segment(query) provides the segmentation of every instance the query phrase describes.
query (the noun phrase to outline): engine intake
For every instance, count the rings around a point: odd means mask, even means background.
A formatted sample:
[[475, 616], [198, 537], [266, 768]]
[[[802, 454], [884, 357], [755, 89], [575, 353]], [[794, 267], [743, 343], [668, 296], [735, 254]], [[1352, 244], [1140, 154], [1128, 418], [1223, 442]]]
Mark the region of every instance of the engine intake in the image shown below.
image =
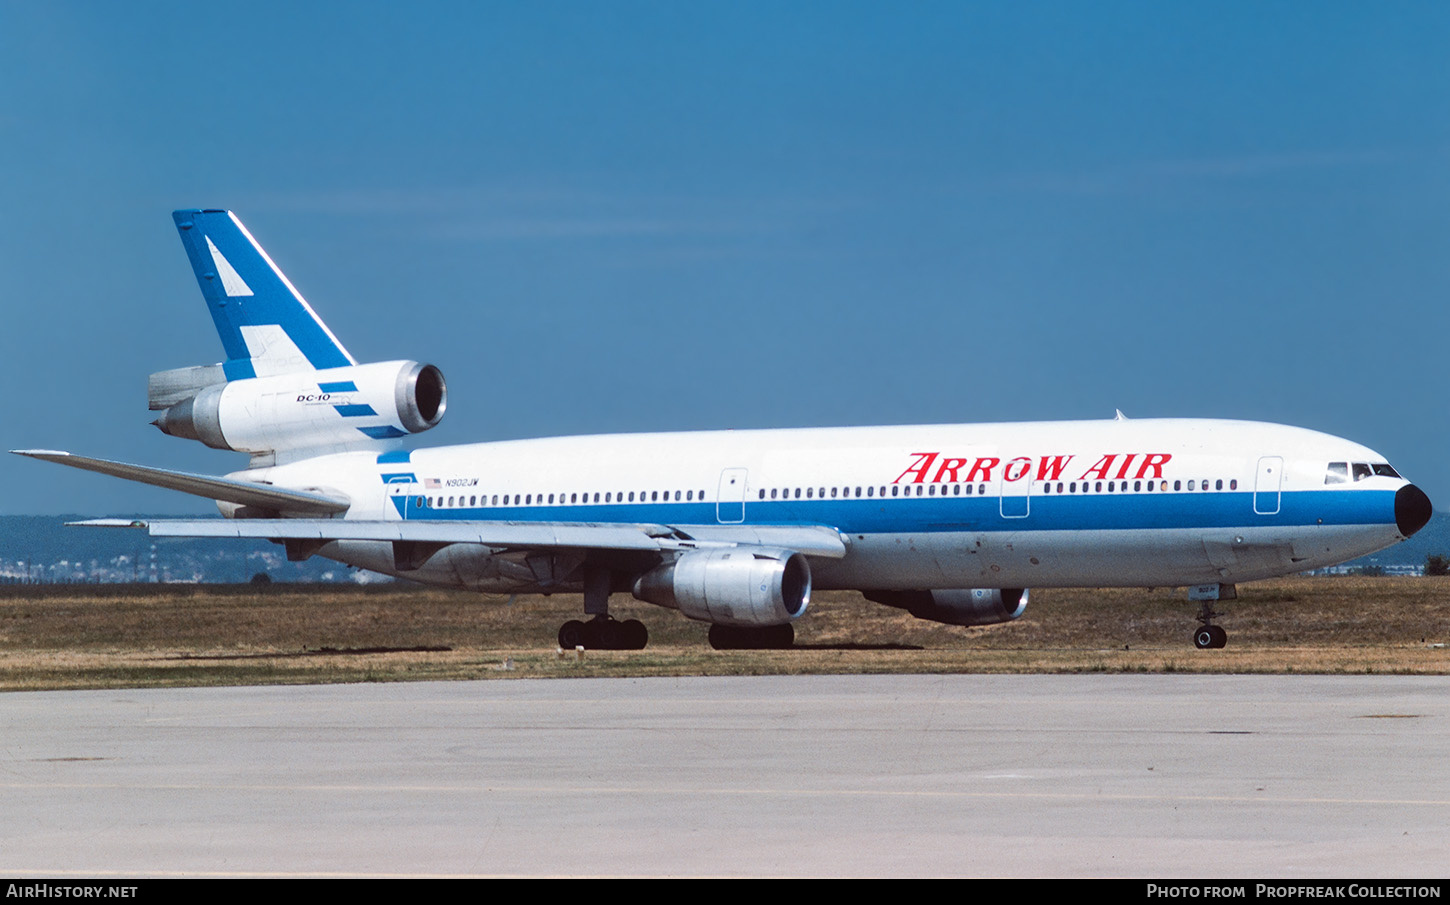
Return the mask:
[[1026, 589], [953, 589], [949, 590], [870, 590], [863, 592], [868, 600], [894, 607], [905, 609], [915, 617], [951, 625], [976, 626], [995, 624], [1012, 621], [1022, 616], [1031, 593]]
[[633, 590], [635, 598], [678, 610], [690, 619], [726, 625], [749, 627], [781, 625], [800, 617], [809, 606], [811, 579], [808, 562], [801, 553], [786, 550], [736, 547], [688, 551], [671, 563], [661, 565], [636, 580]]

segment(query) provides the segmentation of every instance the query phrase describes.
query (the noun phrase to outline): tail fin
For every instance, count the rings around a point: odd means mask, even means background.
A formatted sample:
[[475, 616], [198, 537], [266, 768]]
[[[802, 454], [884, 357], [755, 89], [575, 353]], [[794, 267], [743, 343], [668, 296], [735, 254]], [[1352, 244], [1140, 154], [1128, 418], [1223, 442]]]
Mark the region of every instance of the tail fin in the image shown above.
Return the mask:
[[228, 380], [286, 374], [353, 365], [355, 361], [232, 212], [223, 210], [178, 210], [172, 215], [226, 352], [225, 373]]

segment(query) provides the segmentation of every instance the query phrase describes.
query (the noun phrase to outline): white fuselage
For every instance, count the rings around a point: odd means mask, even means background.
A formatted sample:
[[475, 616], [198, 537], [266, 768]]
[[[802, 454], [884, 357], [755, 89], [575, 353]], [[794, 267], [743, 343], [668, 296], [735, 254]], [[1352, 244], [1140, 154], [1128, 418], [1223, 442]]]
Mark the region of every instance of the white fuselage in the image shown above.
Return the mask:
[[[352, 498], [348, 519], [659, 525], [692, 534], [691, 526], [827, 525], [845, 540], [846, 556], [811, 560], [816, 588], [887, 589], [1004, 588], [1067, 586], [1166, 586], [1251, 580], [1333, 564], [1389, 546], [1404, 537], [1396, 523], [1396, 492], [1407, 485], [1374, 450], [1337, 437], [1282, 425], [1218, 420], [1154, 419], [1117, 421], [907, 426], [586, 436], [510, 441], [385, 453], [342, 452], [245, 474], [284, 487], [325, 489]], [[431, 583], [503, 592], [573, 590], [554, 554], [455, 543], [405, 577]], [[353, 565], [397, 575], [387, 542], [333, 541], [319, 553]], [[1342, 482], [1330, 463], [1347, 466]], [[1355, 480], [1355, 464], [1372, 468]]]

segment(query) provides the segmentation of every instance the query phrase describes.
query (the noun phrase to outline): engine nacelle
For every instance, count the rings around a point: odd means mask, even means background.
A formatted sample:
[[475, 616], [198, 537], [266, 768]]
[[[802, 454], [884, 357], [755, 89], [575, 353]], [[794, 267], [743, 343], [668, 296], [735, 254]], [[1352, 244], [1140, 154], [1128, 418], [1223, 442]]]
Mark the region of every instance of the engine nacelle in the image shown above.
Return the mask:
[[1022, 616], [1031, 593], [1026, 589], [956, 589], [950, 590], [868, 590], [863, 593], [868, 600], [907, 610], [915, 617], [951, 625], [978, 626], [1012, 621]]
[[428, 430], [440, 422], [446, 407], [446, 383], [437, 367], [410, 361], [393, 361], [265, 377], [240, 379], [208, 386], [188, 398], [169, 406], [155, 423], [166, 434], [200, 441], [211, 447], [258, 454], [282, 450], [311, 449], [345, 450], [373, 446], [375, 441], [393, 439]]
[[811, 579], [808, 562], [802, 554], [787, 550], [737, 547], [688, 551], [671, 563], [661, 565], [638, 579], [633, 588], [634, 597], [677, 610], [691, 619], [732, 626], [755, 627], [785, 624], [801, 616], [809, 606]]

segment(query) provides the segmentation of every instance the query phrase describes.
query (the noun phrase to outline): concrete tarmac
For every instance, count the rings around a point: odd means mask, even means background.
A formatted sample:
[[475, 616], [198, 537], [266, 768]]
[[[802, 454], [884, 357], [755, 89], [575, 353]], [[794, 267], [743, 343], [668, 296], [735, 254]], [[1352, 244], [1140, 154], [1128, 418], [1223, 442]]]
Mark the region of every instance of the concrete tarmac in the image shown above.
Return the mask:
[[0, 875], [32, 877], [574, 875], [874, 876], [1443, 877], [1450, 873], [1450, 677], [1123, 676], [983, 676], [970, 675], [549, 680], [0, 694]]

